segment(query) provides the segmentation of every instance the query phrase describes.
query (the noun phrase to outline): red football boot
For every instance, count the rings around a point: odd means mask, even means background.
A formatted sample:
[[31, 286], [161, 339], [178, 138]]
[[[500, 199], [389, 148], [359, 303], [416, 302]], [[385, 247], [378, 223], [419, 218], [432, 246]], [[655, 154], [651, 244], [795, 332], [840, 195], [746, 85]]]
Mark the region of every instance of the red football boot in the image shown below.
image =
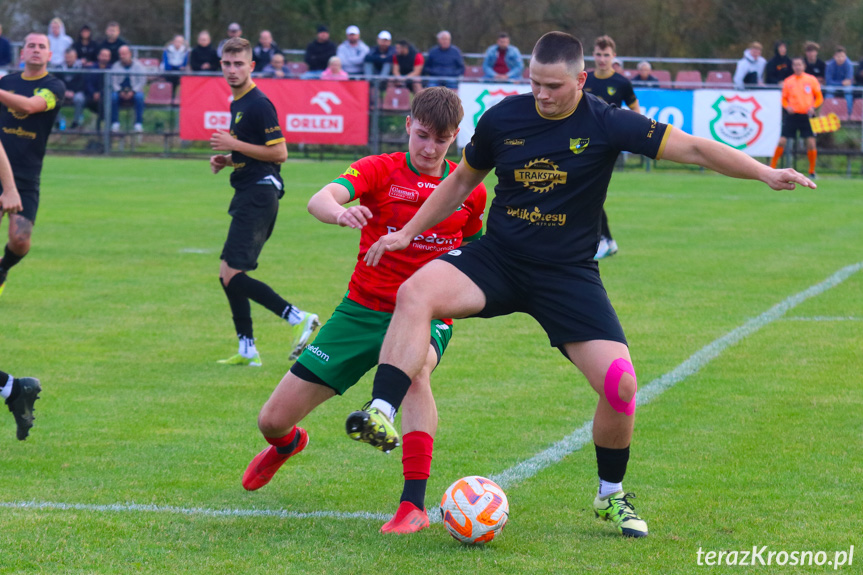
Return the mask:
[[251, 461], [244, 474], [242, 480], [242, 484], [245, 489], [251, 491], [259, 489], [269, 483], [272, 478], [281, 466], [291, 457], [302, 451], [307, 445], [309, 440], [307, 432], [302, 428], [297, 427], [297, 432], [299, 435], [299, 440], [296, 447], [288, 454], [279, 454], [275, 446], [271, 445], [262, 451]]
[[397, 511], [393, 518], [379, 529], [383, 533], [394, 533], [405, 534], [414, 533], [426, 528], [429, 526], [429, 519], [426, 509], [420, 509], [412, 503], [408, 501], [401, 502]]

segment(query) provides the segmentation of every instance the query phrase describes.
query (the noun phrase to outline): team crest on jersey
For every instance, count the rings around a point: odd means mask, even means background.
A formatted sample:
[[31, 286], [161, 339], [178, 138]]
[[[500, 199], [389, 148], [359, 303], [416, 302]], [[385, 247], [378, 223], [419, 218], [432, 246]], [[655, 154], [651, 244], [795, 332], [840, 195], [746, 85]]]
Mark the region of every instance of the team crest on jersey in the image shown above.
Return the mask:
[[565, 184], [567, 180], [567, 173], [559, 170], [558, 166], [550, 160], [543, 158], [538, 158], [527, 163], [524, 168], [515, 170], [514, 174], [516, 181], [523, 183], [524, 186], [537, 193], [544, 193], [549, 191], [559, 184]]
[[581, 153], [586, 149], [589, 144], [589, 137], [584, 139], [570, 139], [570, 143], [569, 148], [573, 153], [577, 155]]
[[616, 92], [617, 91], [615, 87], [611, 86], [607, 86], [607, 92], [609, 96], [614, 96]]
[[235, 118], [235, 122], [233, 123], [237, 124], [240, 122], [243, 115], [243, 113], [242, 111], [238, 111], [236, 116]]

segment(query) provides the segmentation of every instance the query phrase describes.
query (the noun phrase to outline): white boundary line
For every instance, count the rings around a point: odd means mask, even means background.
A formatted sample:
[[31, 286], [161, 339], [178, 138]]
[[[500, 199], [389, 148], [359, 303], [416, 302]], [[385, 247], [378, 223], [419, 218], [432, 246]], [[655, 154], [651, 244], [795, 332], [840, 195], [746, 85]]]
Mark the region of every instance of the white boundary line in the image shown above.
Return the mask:
[[[853, 274], [863, 270], [863, 261], [841, 269], [822, 282], [786, 299], [755, 318], [709, 344], [691, 356], [673, 370], [650, 382], [638, 391], [638, 404], [642, 406], [654, 400], [665, 391], [699, 371], [728, 348], [780, 318], [796, 306], [840, 284]], [[15, 509], [96, 511], [107, 512], [152, 512], [194, 516], [223, 517], [270, 517], [290, 519], [324, 518], [387, 521], [392, 517], [386, 514], [367, 512], [339, 512], [331, 511], [297, 512], [282, 510], [256, 509], [216, 509], [134, 504], [134, 503], [106, 505], [27, 501], [13, 502], [0, 502], [0, 508]], [[588, 421], [569, 435], [542, 452], [492, 477], [502, 488], [507, 489], [535, 475], [591, 442], [592, 421]], [[441, 521], [433, 508], [429, 519], [433, 524]]]

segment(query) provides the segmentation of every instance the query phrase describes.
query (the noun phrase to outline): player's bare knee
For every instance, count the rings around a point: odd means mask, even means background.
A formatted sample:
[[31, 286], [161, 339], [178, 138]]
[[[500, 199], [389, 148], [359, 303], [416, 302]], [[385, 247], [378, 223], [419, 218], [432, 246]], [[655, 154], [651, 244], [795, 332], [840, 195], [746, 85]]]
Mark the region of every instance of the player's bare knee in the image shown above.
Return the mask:
[[630, 416], [634, 414], [636, 404], [637, 380], [634, 369], [630, 361], [624, 358], [618, 358], [612, 362], [607, 371], [604, 380], [604, 395], [609, 404], [615, 411]]
[[258, 428], [265, 437], [280, 437], [286, 433], [286, 429], [292, 427], [286, 423], [283, 417], [274, 410], [269, 408], [268, 404], [265, 404], [258, 416]]
[[411, 278], [400, 286], [397, 293], [396, 304], [396, 309], [402, 313], [419, 314], [427, 313], [429, 308], [429, 298], [427, 293], [425, 293], [425, 287], [422, 283]]

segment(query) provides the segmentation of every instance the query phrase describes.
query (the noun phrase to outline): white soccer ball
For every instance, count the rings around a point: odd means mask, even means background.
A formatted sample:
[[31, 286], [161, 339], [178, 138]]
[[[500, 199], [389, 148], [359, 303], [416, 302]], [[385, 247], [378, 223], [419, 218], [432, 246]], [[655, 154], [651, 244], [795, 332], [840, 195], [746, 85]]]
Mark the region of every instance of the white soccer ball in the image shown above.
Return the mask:
[[492, 540], [506, 525], [509, 514], [509, 506], [507, 497], [501, 487], [489, 479], [479, 476], [469, 476], [457, 480], [446, 490], [441, 502], [441, 516], [446, 529], [456, 539], [467, 544], [481, 544]]

